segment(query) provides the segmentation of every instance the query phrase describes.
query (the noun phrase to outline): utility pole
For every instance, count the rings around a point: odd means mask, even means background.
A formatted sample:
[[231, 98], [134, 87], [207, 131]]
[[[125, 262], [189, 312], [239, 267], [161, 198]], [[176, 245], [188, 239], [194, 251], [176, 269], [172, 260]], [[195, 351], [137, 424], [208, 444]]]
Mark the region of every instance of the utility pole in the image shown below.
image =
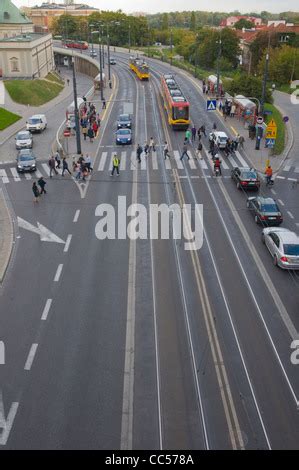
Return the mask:
[[220, 33], [220, 38], [218, 42], [219, 46], [218, 49], [217, 66], [217, 86], [216, 84], [217, 90], [217, 95], [219, 95], [220, 76], [220, 61], [222, 50], [221, 46], [222, 42], [221, 37], [221, 31]]
[[108, 22], [107, 25], [107, 52], [108, 68], [108, 74], [109, 86], [110, 84], [111, 78], [110, 61], [110, 40], [108, 28]]
[[72, 56], [73, 74], [73, 90], [74, 100], [75, 118], [76, 138], [77, 150], [77, 154], [81, 154], [81, 146], [80, 129], [79, 114], [77, 98], [77, 87], [76, 83], [75, 62], [75, 58], [76, 57]]
[[170, 31], [170, 53], [171, 51], [170, 60], [170, 64], [172, 67], [172, 28]]
[[268, 39], [268, 46], [265, 61], [265, 66], [264, 73], [262, 90], [261, 105], [261, 114], [263, 115], [265, 99], [267, 82], [268, 76], [269, 55], [270, 51], [270, 34], [269, 32]]
[[149, 56], [149, 50], [150, 36], [150, 29], [148, 26], [148, 58]]
[[101, 98], [102, 102], [104, 100], [103, 89], [103, 78], [102, 65], [102, 61], [101, 46], [102, 40], [100, 34], [101, 34], [99, 29], [99, 51], [100, 69], [100, 81], [101, 87], [100, 85], [101, 94]]
[[129, 24], [129, 54], [131, 50], [131, 24]]

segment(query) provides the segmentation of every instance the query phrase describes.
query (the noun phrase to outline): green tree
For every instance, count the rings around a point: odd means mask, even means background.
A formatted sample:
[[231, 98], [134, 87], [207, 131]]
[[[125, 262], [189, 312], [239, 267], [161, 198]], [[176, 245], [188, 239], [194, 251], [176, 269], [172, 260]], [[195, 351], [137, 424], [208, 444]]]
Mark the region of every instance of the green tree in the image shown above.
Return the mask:
[[65, 38], [69, 38], [74, 36], [77, 32], [77, 24], [76, 20], [73, 16], [66, 14], [64, 14], [59, 17], [54, 19], [51, 26], [51, 30], [54, 36], [55, 35], [60, 35], [64, 37]]
[[254, 27], [254, 23], [249, 20], [243, 18], [234, 24], [235, 29], [242, 30], [243, 28], [248, 29], [250, 29]]
[[195, 13], [193, 10], [191, 13], [190, 26], [190, 30], [195, 31], [196, 27], [196, 18]]
[[[249, 97], [256, 98], [261, 100], [262, 96], [262, 88], [263, 84], [262, 79], [258, 77], [250, 76], [242, 74], [240, 76], [233, 80], [225, 82], [225, 88], [227, 92], [233, 96], [240, 94], [246, 97], [251, 98]], [[272, 103], [273, 100], [271, 92], [267, 88], [266, 93], [266, 102]]]
[[161, 29], [163, 30], [167, 30], [169, 27], [169, 20], [167, 12], [166, 14], [165, 12], [162, 16]]
[[[269, 33], [267, 32], [262, 32], [258, 33], [255, 39], [251, 44], [250, 46], [250, 50], [252, 54], [252, 69], [256, 68], [259, 62], [263, 55], [265, 50], [268, 46], [269, 40]], [[271, 33], [270, 36], [270, 46], [273, 47], [277, 47], [279, 44], [279, 39], [277, 34], [275, 33]]]
[[[298, 79], [299, 75], [299, 53], [298, 49], [291, 47], [287, 45], [283, 45], [281, 48], [270, 49], [269, 60], [268, 76], [270, 80], [279, 85], [286, 84], [290, 83], [291, 80]], [[260, 75], [263, 75], [265, 68], [265, 64], [266, 50], [263, 56], [258, 65], [258, 71]]]

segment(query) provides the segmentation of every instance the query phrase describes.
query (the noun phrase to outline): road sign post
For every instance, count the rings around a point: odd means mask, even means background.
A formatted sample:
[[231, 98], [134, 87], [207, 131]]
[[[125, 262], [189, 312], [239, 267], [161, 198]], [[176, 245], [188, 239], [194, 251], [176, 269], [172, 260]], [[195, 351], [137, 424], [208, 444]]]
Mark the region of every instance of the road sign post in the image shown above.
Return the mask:
[[266, 139], [276, 139], [277, 135], [277, 126], [274, 120], [272, 118], [271, 120], [268, 124], [266, 130]]

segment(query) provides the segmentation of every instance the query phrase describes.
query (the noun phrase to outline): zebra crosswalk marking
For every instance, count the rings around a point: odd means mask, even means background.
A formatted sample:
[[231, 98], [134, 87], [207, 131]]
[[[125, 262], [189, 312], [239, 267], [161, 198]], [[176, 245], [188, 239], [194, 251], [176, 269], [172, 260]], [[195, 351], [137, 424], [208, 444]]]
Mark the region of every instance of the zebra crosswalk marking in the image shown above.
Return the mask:
[[42, 166], [48, 177], [49, 175], [50, 177], [50, 169], [48, 165], [49, 164], [43, 163], [42, 162]]
[[188, 162], [191, 170], [192, 168], [192, 170], [196, 169], [196, 165], [193, 157], [191, 156], [190, 160], [188, 160]]
[[13, 176], [14, 180], [14, 181], [18, 182], [16, 181], [20, 181], [20, 178], [16, 169], [17, 168], [10, 168], [10, 170]]
[[120, 162], [120, 169], [121, 171], [125, 171], [126, 167], [126, 151], [122, 151], [121, 153]]
[[146, 170], [147, 168], [147, 161], [145, 155], [143, 154], [141, 158], [141, 170]]
[[100, 160], [98, 167], [98, 171], [103, 171], [105, 166], [106, 161], [108, 152], [104, 151], [106, 152], [102, 152]]
[[243, 167], [248, 167], [248, 165], [246, 161], [244, 160], [239, 151], [235, 151], [235, 153], [238, 159], [241, 163]]
[[43, 177], [42, 173], [37, 169], [35, 173], [35, 176], [38, 178]]
[[26, 173], [25, 171], [24, 175], [27, 180], [31, 180], [32, 178], [32, 177], [31, 173]]
[[178, 169], [184, 169], [184, 166], [181, 160], [180, 161], [180, 156], [179, 151], [175, 150], [173, 152], [175, 159]]
[[[137, 169], [136, 164], [136, 152], [134, 151], [131, 152], [130, 163], [130, 168], [133, 172], [134, 171]], [[134, 160], [135, 158], [135, 162]]]
[[2, 178], [2, 182], [5, 184], [9, 183], [9, 177], [8, 179], [7, 174], [5, 170], [4, 169], [0, 169], [0, 177]]
[[172, 169], [171, 164], [170, 158], [166, 158], [168, 159], [164, 160], [166, 169], [169, 170], [171, 170]]
[[290, 170], [292, 165], [290, 164], [288, 164], [284, 166], [283, 171], [287, 171], [286, 172]]
[[229, 169], [229, 167], [226, 162], [224, 158], [220, 161], [222, 162], [221, 165], [223, 169]]
[[157, 152], [153, 153], [152, 158], [152, 166], [153, 170], [158, 170], [158, 164], [157, 157], [157, 153], [155, 153]]
[[[236, 162], [232, 156], [233, 155], [229, 155], [228, 158], [228, 159], [232, 165], [233, 167], [237, 167], [239, 166]], [[246, 165], [247, 167], [247, 164]]]

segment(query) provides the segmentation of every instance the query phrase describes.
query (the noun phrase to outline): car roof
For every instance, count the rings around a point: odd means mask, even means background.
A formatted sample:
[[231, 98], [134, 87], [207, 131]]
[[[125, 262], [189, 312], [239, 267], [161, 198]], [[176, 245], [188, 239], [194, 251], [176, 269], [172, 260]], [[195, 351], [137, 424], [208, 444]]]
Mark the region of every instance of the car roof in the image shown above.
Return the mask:
[[213, 133], [217, 136], [222, 137], [227, 137], [227, 134], [224, 132], [220, 131], [216, 131]]
[[276, 201], [273, 198], [269, 197], [257, 196], [256, 199], [260, 201], [263, 204], [273, 204], [273, 203], [277, 205]]
[[30, 119], [35, 118], [43, 118], [46, 116], [43, 114], [36, 114], [32, 116], [31, 115]]
[[127, 113], [123, 113], [125, 114], [120, 114], [119, 116], [119, 120], [121, 117], [128, 117], [128, 119], [130, 119], [130, 115]]
[[30, 135], [31, 134], [30, 131], [26, 130], [22, 130], [18, 132], [17, 135], [26, 134]]
[[284, 231], [282, 231], [276, 230], [275, 232], [279, 237], [283, 243], [289, 243], [293, 244], [295, 243], [299, 245], [299, 236], [294, 232], [288, 230]]

